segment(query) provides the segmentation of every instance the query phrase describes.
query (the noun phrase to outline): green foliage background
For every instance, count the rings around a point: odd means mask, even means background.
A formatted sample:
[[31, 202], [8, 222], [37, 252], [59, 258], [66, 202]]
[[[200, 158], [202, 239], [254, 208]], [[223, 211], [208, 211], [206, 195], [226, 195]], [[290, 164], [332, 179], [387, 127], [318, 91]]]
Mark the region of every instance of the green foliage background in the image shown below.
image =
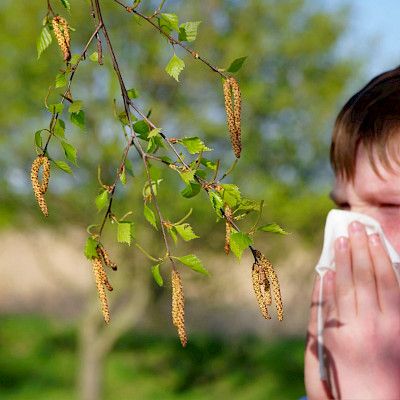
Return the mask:
[[[337, 57], [336, 48], [347, 23], [346, 9], [330, 15], [322, 11], [319, 3], [303, 0], [251, 0], [243, 2], [228, 0], [187, 1], [171, 0], [166, 3], [165, 12], [177, 12], [182, 20], [202, 20], [194, 49], [218, 67], [227, 67], [234, 58], [249, 56], [237, 76], [243, 95], [243, 154], [233, 177], [246, 196], [266, 201], [264, 217], [268, 222], [276, 222], [303, 240], [305, 246], [312, 246], [321, 232], [326, 214], [332, 204], [327, 198], [330, 176], [328, 161], [329, 134], [339, 104], [343, 101], [347, 85], [358, 76], [360, 65], [350, 57], [345, 59]], [[45, 2], [22, 2], [3, 0], [0, 4], [0, 163], [0, 228], [23, 227], [28, 223], [44, 224], [31, 192], [28, 170], [34, 157], [33, 132], [48, 124], [49, 116], [42, 102], [63, 61], [55, 43], [37, 61], [35, 45], [45, 11]], [[220, 154], [223, 167], [227, 168], [233, 160], [225, 122], [221, 79], [207, 68], [177, 49], [186, 66], [177, 84], [163, 69], [173, 53], [166, 40], [144, 23], [138, 24], [133, 18], [111, 2], [104, 2], [104, 12], [127, 85], [140, 91], [138, 103], [145, 110], [152, 109], [152, 118], [170, 136], [199, 136]], [[84, 134], [74, 126], [67, 125], [68, 138], [78, 150], [78, 166], [71, 177], [59, 171], [53, 173], [47, 198], [51, 215], [46, 224], [62, 231], [67, 223], [84, 227], [99, 219], [94, 201], [98, 192], [97, 165], [101, 164], [105, 182], [114, 175], [124, 143], [120, 128], [112, 113], [113, 98], [118, 98], [118, 88], [109, 60], [100, 68], [88, 60], [79, 68], [72, 86], [74, 97], [83, 100], [87, 123]], [[194, 339], [193, 353], [199, 350], [206, 370], [212, 364], [209, 374], [222, 377], [218, 385], [206, 386], [208, 397], [191, 380], [202, 383], [205, 371], [193, 371], [193, 378], [184, 378], [188, 371], [170, 371], [170, 398], [214, 398], [229, 394], [233, 398], [293, 398], [302, 394], [301, 377], [302, 341], [287, 341], [271, 346], [245, 339], [234, 346], [225, 346], [222, 339]], [[68, 340], [54, 335], [52, 328], [41, 330], [35, 328], [37, 321], [28, 319], [2, 321], [1, 338], [22, 346], [21, 353], [2, 351], [0, 364], [11, 366], [0, 383], [1, 398], [22, 399], [28, 392], [34, 398], [70, 398], [75, 363]], [[220, 253], [223, 241], [223, 227], [215, 229], [215, 217], [202, 194], [189, 201], [178, 194], [183, 185], [170, 173], [159, 170], [158, 174], [172, 183], [161, 186], [160, 203], [168, 219], [178, 219], [193, 206], [192, 225], [201, 238], [195, 244]], [[137, 366], [124, 367], [130, 354], [145, 360], [144, 370], [156, 374], [175, 357], [175, 344], [146, 338], [146, 357], [141, 354], [143, 345], [121, 341], [110, 359], [107, 379], [131, 379], [131, 373]], [[78, 53], [94, 28], [88, 21], [88, 2], [71, 1], [72, 11], [68, 19], [76, 31], [72, 33], [73, 53]], [[123, 213], [128, 209], [141, 209], [141, 178], [129, 178], [127, 187], [118, 190], [116, 205]], [[49, 352], [55, 367], [65, 369], [65, 382], [59, 383], [66, 391], [45, 393], [54, 384], [53, 377], [37, 371], [48, 362]], [[264, 240], [274, 244], [273, 255], [285, 253], [285, 239], [268, 236], [259, 238], [260, 248]], [[157, 386], [157, 382], [150, 382], [145, 372], [137, 372], [138, 387]], [[140, 177], [140, 164], [133, 150], [130, 157], [136, 174]], [[139, 213], [136, 221], [138, 231], [147, 224]], [[153, 10], [157, 3], [149, 1], [143, 4], [144, 10]], [[221, 347], [217, 356], [200, 350]], [[153, 398], [158, 395], [149, 390], [142, 398]], [[26, 328], [35, 332], [33, 336], [23, 337]], [[190, 353], [184, 363], [200, 355]], [[114, 398], [129, 398], [129, 387], [126, 393]], [[39, 375], [45, 380], [41, 390], [38, 379]], [[159, 246], [160, 238], [154, 238], [154, 248]], [[278, 386], [270, 386], [270, 379], [276, 379]], [[54, 348], [47, 347], [49, 334]], [[288, 383], [296, 381], [295, 390]], [[238, 368], [245, 360], [246, 368]]]

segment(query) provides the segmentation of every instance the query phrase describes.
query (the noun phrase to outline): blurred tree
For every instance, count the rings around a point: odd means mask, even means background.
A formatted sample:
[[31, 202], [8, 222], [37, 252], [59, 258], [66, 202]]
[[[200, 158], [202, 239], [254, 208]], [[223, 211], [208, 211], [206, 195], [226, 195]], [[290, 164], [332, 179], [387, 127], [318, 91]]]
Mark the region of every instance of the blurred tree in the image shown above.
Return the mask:
[[[321, 182], [327, 175], [328, 128], [332, 122], [333, 111], [348, 82], [357, 73], [357, 64], [351, 59], [338, 59], [335, 50], [347, 21], [344, 10], [332, 15], [322, 12], [317, 2], [267, 0], [261, 1], [209, 0], [200, 2], [172, 0], [165, 5], [166, 12], [177, 12], [182, 20], [202, 20], [195, 49], [221, 68], [226, 67], [237, 57], [248, 56], [244, 67], [238, 75], [244, 99], [243, 128], [244, 152], [234, 176], [248, 196], [268, 197], [274, 208], [267, 210], [272, 217], [283, 217], [301, 231], [315, 219], [315, 202], [307, 203], [304, 186]], [[0, 223], [15, 221], [15, 217], [32, 215], [31, 208], [17, 208], [34, 204], [27, 175], [33, 156], [33, 132], [48, 124], [48, 117], [41, 102], [60, 67], [58, 48], [52, 46], [37, 62], [35, 44], [45, 10], [45, 2], [18, 2], [3, 0], [0, 5], [0, 74], [1, 107], [0, 112], [0, 168], [1, 202]], [[179, 86], [163, 70], [172, 52], [164, 38], [144, 23], [140, 23], [111, 1], [104, 5], [104, 13], [128, 87], [135, 87], [141, 95], [138, 102], [142, 109], [152, 109], [152, 118], [172, 136], [198, 136], [207, 138], [207, 144], [226, 154], [222, 163], [226, 168], [233, 160], [227, 135], [221, 81], [203, 65], [178, 51], [187, 64]], [[97, 187], [97, 164], [102, 163], [105, 182], [117, 167], [124, 139], [117, 124], [113, 119], [112, 104], [119, 91], [109, 59], [102, 68], [83, 62], [73, 83], [74, 96], [84, 101], [88, 130], [83, 134], [71, 126], [66, 127], [71, 141], [78, 149], [78, 166], [74, 178], [55, 172], [48, 202], [53, 211], [50, 221], [62, 229], [62, 222], [77, 223], [83, 227], [97, 218], [93, 201]], [[118, 292], [128, 297], [114, 313], [117, 323], [105, 328], [89, 315], [82, 327], [82, 399], [98, 399], [102, 361], [119, 334], [132, 324], [147, 302], [143, 300], [137, 312], [132, 312], [132, 301], [125, 290], [114, 293], [114, 301], [118, 303]], [[72, 35], [73, 52], [78, 53], [94, 28], [89, 19], [87, 2], [72, 2], [70, 24], [77, 29]], [[210, 247], [220, 246], [223, 240], [212, 240], [215, 233], [210, 207], [198, 208], [194, 224], [204, 236], [208, 235]], [[192, 203], [182, 198], [170, 186], [162, 188], [161, 202], [173, 203], [169, 210], [171, 219], [188, 209]], [[133, 209], [141, 197], [135, 188], [143, 186], [136, 183], [118, 194], [117, 204], [123, 210], [128, 202]], [[292, 207], [295, 201], [303, 200], [308, 217], [296, 218], [300, 209]], [[143, 2], [144, 13], [155, 8], [158, 2]], [[119, 271], [129, 286], [134, 275]], [[131, 157], [135, 169], [141, 168], [132, 152]], [[204, 198], [193, 199], [193, 204], [199, 206]], [[141, 277], [144, 286], [148, 287], [148, 278]], [[271, 201], [278, 192], [279, 200]], [[88, 348], [96, 340], [96, 346]]]

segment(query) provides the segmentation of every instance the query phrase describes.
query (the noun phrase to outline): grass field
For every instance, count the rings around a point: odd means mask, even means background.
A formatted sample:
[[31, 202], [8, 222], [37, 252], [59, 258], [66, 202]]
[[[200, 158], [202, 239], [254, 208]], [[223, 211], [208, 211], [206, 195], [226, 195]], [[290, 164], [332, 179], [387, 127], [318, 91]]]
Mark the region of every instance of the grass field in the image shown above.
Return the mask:
[[[119, 340], [106, 361], [105, 392], [104, 399], [141, 399], [181, 399], [198, 400], [221, 399], [274, 400], [297, 399], [304, 394], [303, 375], [303, 358], [304, 338], [295, 338], [268, 342], [249, 337], [229, 341], [218, 338], [191, 335], [187, 349], [182, 349], [175, 337], [164, 337], [131, 332]], [[74, 327], [34, 316], [0, 316], [0, 400], [66, 400], [77, 399], [76, 379], [79, 369], [79, 361], [77, 351], [77, 331]]]

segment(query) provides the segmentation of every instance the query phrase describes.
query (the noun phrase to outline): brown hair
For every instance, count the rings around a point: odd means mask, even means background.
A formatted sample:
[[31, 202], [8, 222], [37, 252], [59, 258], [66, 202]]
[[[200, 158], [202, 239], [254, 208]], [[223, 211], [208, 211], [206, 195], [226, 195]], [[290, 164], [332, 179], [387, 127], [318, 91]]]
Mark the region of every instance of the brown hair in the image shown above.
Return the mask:
[[347, 179], [353, 179], [355, 174], [355, 164], [358, 145], [362, 143], [366, 149], [374, 171], [379, 175], [374, 160], [375, 150], [378, 158], [387, 168], [391, 168], [389, 156], [400, 163], [393, 151], [393, 146], [389, 146], [389, 140], [400, 128], [400, 66], [392, 70], [382, 73], [373, 79], [362, 89], [350, 98], [339, 113], [334, 126], [330, 154], [331, 163], [335, 174]]

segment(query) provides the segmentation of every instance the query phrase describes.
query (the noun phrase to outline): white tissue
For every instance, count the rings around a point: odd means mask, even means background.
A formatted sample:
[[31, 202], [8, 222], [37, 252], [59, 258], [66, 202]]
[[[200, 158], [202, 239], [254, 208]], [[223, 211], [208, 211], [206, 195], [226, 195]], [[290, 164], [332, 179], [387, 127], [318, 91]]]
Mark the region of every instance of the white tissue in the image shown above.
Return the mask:
[[341, 236], [348, 237], [348, 225], [354, 221], [358, 221], [365, 225], [367, 234], [378, 233], [383, 243], [392, 262], [393, 267], [400, 283], [400, 256], [393, 247], [385, 236], [379, 223], [374, 219], [366, 215], [354, 212], [339, 210], [331, 210], [328, 214], [325, 228], [323, 249], [318, 263], [315, 270], [321, 275], [318, 307], [317, 312], [317, 325], [318, 353], [320, 372], [320, 377], [323, 381], [327, 379], [327, 372], [324, 364], [323, 343], [323, 327], [324, 325], [322, 313], [323, 285], [323, 276], [328, 269], [335, 270], [334, 253], [334, 243], [337, 238]]

